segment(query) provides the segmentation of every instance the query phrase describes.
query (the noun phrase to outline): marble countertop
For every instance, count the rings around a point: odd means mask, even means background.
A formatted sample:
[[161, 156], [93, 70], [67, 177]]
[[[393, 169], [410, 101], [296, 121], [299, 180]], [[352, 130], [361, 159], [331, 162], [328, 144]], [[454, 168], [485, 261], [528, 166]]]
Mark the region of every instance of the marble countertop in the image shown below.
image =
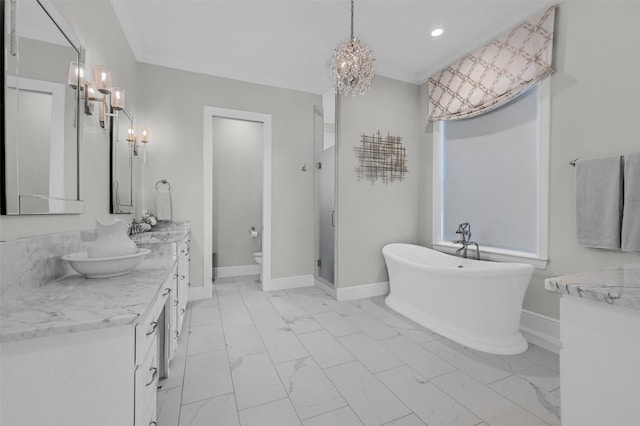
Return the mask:
[[609, 304], [640, 310], [640, 264], [630, 264], [589, 272], [585, 272], [545, 279], [545, 289], [563, 294], [585, 298]]
[[143, 261], [141, 265], [129, 274], [118, 277], [99, 279], [89, 279], [77, 274], [66, 276], [45, 285], [21, 297], [8, 301], [4, 304], [0, 313], [0, 342], [15, 341], [53, 335], [83, 331], [132, 324], [140, 317], [145, 315], [169, 274], [176, 260], [172, 258], [156, 258]]
[[172, 226], [163, 224], [155, 227], [150, 231], [145, 232], [134, 235], [130, 238], [138, 245], [151, 244], [178, 243], [188, 236], [190, 231], [190, 225], [187, 221], [186, 223], [176, 223]]

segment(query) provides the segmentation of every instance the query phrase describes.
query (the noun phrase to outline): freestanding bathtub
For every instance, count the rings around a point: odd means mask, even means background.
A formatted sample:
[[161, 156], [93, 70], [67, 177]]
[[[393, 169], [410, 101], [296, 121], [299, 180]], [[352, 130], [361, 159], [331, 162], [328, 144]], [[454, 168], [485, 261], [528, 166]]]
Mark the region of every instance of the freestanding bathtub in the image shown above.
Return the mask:
[[439, 334], [466, 346], [480, 351], [497, 354], [515, 354], [525, 352], [527, 344], [519, 329], [522, 304], [527, 287], [534, 270], [533, 266], [528, 264], [491, 262], [460, 258], [420, 246], [396, 243], [386, 245], [382, 251], [387, 265], [390, 285], [390, 293], [385, 301], [390, 308]]

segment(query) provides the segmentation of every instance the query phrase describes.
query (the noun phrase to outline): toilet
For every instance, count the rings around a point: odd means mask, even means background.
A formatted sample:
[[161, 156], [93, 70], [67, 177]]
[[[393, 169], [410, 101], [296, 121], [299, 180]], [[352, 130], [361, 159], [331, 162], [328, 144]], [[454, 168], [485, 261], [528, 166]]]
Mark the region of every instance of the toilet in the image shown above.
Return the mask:
[[[262, 257], [263, 253], [261, 251], [259, 252], [254, 252], [253, 255], [255, 261], [258, 265], [262, 265]], [[259, 282], [262, 282], [262, 277], [263, 279], [262, 272], [262, 266], [260, 266], [260, 277]]]

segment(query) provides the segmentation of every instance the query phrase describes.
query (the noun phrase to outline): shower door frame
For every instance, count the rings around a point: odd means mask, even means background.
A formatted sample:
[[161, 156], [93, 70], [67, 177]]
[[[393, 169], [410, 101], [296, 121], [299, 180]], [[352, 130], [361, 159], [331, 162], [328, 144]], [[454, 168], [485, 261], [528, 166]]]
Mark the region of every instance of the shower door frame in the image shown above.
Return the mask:
[[[262, 210], [262, 244], [263, 260], [262, 271], [263, 275], [262, 280], [263, 291], [269, 291], [271, 287], [271, 202], [272, 184], [271, 180], [272, 170], [272, 118], [271, 114], [260, 113], [208, 106], [205, 105], [203, 115], [203, 145], [204, 177], [203, 186], [204, 216], [203, 267], [204, 287], [201, 294], [194, 294], [194, 299], [211, 297], [213, 288], [212, 278], [212, 261], [213, 245], [211, 236], [213, 231], [213, 197], [212, 193], [213, 187], [213, 130], [212, 118], [215, 117], [257, 122], [263, 123], [263, 173]], [[190, 294], [190, 300], [192, 293], [195, 289], [191, 287]]]

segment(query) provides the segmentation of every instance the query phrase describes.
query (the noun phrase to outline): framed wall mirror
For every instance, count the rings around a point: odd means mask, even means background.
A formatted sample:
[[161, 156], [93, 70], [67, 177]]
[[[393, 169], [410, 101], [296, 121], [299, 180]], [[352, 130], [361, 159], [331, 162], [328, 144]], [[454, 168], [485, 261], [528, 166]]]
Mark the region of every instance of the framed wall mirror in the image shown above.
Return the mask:
[[110, 123], [111, 123], [110, 174], [111, 189], [110, 194], [111, 201], [110, 206], [110, 212], [115, 214], [124, 213], [133, 213], [134, 209], [133, 196], [133, 170], [135, 147], [135, 136], [133, 135], [134, 123], [133, 117], [123, 109], [112, 111]]
[[83, 123], [80, 104], [81, 94], [81, 75], [76, 76], [77, 81], [69, 80], [70, 63], [84, 63], [84, 51], [78, 38], [49, 0], [24, 0], [18, 1], [0, 0], [0, 9], [2, 17], [4, 47], [2, 81], [3, 94], [2, 133], [0, 164], [1, 194], [0, 213], [4, 215], [82, 213], [84, 209], [80, 170]]

